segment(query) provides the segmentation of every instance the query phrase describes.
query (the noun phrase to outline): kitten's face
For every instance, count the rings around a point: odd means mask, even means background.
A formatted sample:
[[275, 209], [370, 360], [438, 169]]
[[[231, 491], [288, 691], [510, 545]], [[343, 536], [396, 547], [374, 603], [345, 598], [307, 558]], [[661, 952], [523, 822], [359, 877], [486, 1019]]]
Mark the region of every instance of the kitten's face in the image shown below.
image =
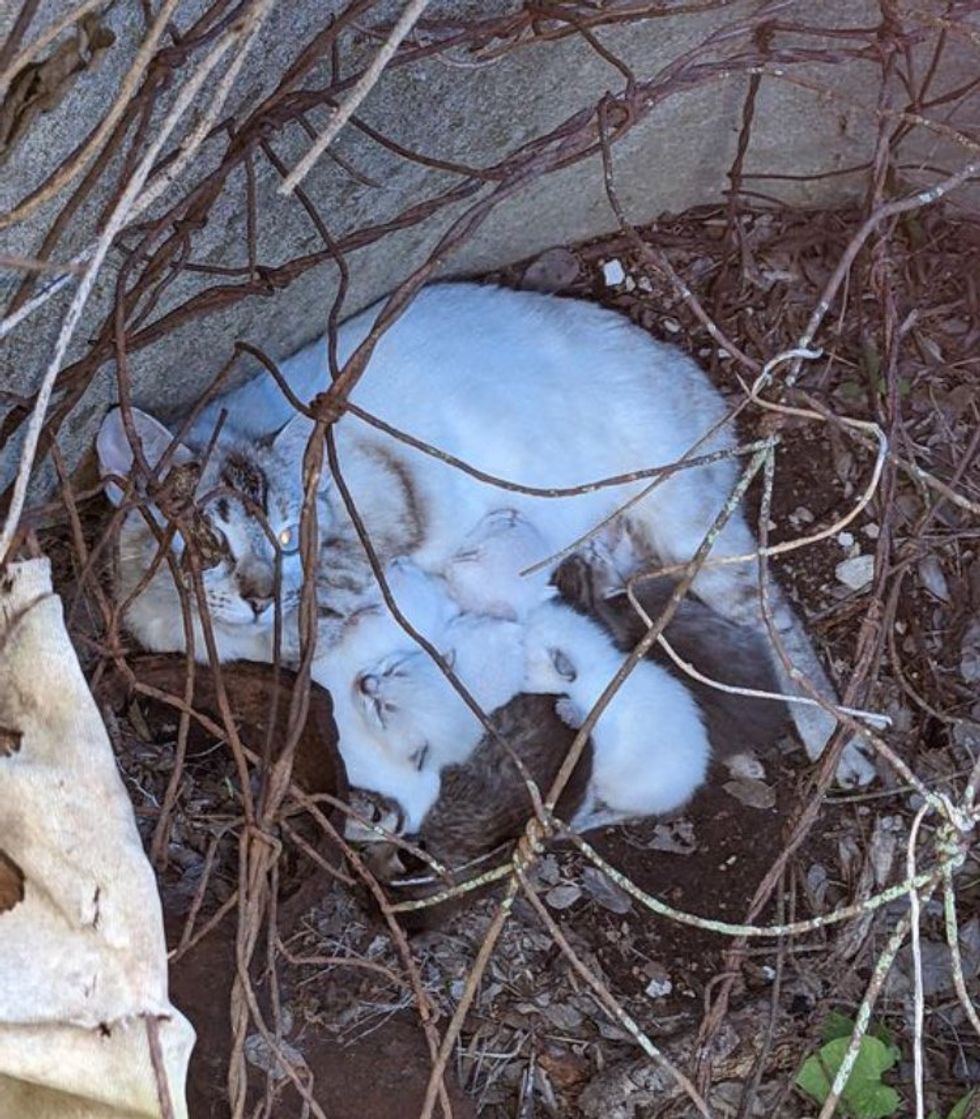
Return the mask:
[[442, 764], [442, 760], [454, 753], [459, 742], [472, 733], [474, 718], [425, 651], [414, 649], [399, 651], [383, 658], [355, 677], [351, 688], [355, 706], [369, 729], [393, 754], [407, 759], [420, 770], [428, 763]]

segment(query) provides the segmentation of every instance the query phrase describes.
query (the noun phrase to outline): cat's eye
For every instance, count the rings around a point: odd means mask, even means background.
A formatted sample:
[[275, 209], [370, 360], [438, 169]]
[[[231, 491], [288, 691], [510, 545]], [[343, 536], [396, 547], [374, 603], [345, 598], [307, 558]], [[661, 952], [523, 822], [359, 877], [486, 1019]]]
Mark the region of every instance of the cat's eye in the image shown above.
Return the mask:
[[299, 548], [299, 533], [298, 526], [288, 526], [280, 531], [277, 535], [277, 542], [283, 554], [288, 555], [295, 554]]

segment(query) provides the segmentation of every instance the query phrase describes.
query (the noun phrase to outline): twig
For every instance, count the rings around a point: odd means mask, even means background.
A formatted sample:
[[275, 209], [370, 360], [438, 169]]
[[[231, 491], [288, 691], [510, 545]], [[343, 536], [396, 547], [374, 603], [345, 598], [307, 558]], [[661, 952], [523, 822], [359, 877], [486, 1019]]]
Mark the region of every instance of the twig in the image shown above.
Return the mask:
[[326, 127], [315, 143], [278, 188], [279, 195], [290, 195], [343, 128], [368, 94], [378, 82], [385, 68], [428, 4], [430, 0], [410, 0], [372, 61], [340, 107], [334, 111]]

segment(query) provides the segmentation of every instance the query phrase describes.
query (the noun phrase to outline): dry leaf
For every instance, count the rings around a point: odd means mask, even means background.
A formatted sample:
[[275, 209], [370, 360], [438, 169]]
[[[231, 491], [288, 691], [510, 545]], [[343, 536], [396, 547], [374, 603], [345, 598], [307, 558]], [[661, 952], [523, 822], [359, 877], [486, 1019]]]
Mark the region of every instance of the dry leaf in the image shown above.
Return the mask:
[[632, 900], [628, 894], [618, 886], [602, 871], [593, 867], [586, 867], [582, 873], [582, 883], [587, 893], [602, 907], [616, 914], [624, 914], [630, 911], [632, 907]]
[[558, 910], [563, 910], [570, 907], [582, 897], [582, 890], [575, 884], [564, 884], [552, 888], [545, 896], [546, 903], [552, 908]]
[[748, 778], [740, 778], [733, 781], [727, 782], [723, 787], [726, 792], [744, 805], [759, 810], [765, 810], [772, 809], [776, 803], [776, 794], [774, 788], [759, 780]]

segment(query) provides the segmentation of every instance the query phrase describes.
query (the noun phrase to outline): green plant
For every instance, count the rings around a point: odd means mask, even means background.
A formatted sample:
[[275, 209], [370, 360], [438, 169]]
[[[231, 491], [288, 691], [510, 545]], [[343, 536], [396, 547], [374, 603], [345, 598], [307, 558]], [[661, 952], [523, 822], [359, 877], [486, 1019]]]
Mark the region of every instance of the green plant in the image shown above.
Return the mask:
[[[841, 1095], [840, 1112], [855, 1119], [886, 1119], [898, 1110], [900, 1099], [898, 1092], [882, 1080], [882, 1075], [890, 1069], [898, 1059], [899, 1051], [889, 1038], [867, 1034], [861, 1040], [856, 1059]], [[832, 1013], [824, 1023], [823, 1035], [825, 1042], [819, 1050], [805, 1061], [796, 1079], [797, 1086], [819, 1104], [824, 1103], [850, 1044], [853, 1023], [843, 1015]]]

